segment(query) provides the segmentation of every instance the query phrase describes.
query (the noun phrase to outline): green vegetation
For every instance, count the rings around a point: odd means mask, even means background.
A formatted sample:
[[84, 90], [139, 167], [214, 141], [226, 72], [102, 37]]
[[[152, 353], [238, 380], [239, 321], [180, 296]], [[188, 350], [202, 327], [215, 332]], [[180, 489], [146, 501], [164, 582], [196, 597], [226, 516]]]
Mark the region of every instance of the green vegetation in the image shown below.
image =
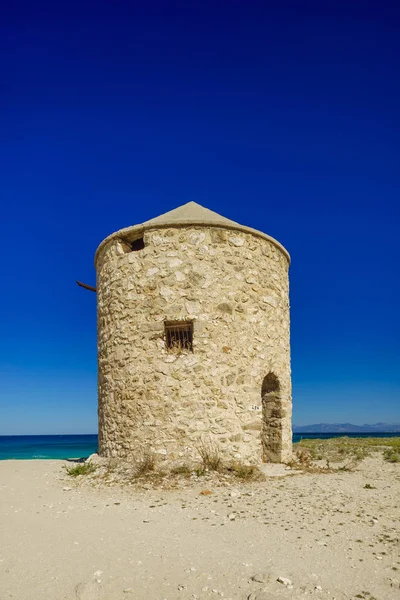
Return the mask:
[[305, 466], [312, 461], [319, 460], [326, 460], [327, 464], [349, 460], [354, 464], [370, 455], [374, 452], [383, 452], [384, 458], [390, 462], [400, 462], [400, 437], [384, 438], [351, 438], [347, 436], [327, 439], [303, 439], [293, 446], [301, 465]]
[[86, 475], [92, 473], [96, 470], [97, 466], [89, 462], [85, 463], [81, 463], [76, 465], [77, 466], [70, 467], [66, 467], [66, 473], [72, 477], [77, 477], [81, 475]]
[[400, 462], [400, 445], [397, 447], [391, 447], [386, 449], [383, 454], [385, 459], [389, 462], [393, 463], [397, 463]]
[[[143, 483], [148, 482], [154, 485], [173, 486], [178, 484], [180, 477], [189, 478], [193, 476], [224, 480], [235, 479], [245, 482], [265, 480], [265, 476], [257, 466], [244, 464], [239, 462], [225, 463], [222, 459], [217, 446], [210, 441], [201, 441], [197, 448], [200, 460], [169, 465], [165, 464], [161, 470], [155, 453], [146, 450], [133, 462], [111, 459], [103, 466], [97, 466], [89, 462], [75, 464], [66, 470], [71, 477], [90, 474], [97, 470], [99, 477], [107, 483], [122, 481]], [[339, 437], [327, 439], [304, 439], [294, 445], [295, 459], [290, 463], [290, 467], [313, 473], [351, 472], [359, 461], [378, 452], [390, 463], [400, 463], [400, 437], [384, 438], [360, 438]], [[367, 482], [363, 487], [367, 490], [377, 489]]]

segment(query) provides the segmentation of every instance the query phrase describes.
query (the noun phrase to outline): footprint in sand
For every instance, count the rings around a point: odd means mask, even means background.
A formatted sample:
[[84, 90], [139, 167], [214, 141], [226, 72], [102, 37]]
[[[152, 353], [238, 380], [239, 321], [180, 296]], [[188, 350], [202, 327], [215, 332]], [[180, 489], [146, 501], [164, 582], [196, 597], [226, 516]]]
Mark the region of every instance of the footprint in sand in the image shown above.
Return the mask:
[[78, 584], [75, 589], [76, 598], [79, 600], [102, 600], [103, 596], [103, 589], [97, 578], [100, 572], [96, 572], [91, 580], [84, 582]]

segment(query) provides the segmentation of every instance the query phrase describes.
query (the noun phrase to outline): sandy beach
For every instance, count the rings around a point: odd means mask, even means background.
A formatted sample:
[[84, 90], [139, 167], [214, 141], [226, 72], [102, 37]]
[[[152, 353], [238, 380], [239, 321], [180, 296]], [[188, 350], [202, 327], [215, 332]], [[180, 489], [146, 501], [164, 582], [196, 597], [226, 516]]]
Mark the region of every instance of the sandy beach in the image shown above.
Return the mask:
[[399, 523], [400, 519], [400, 472], [398, 464], [385, 463], [379, 454], [361, 461], [356, 471], [325, 474], [300, 473], [268, 478], [265, 482], [228, 484], [209, 488], [206, 496], [204, 482], [185, 484], [174, 490], [94, 486], [67, 476], [62, 461], [0, 461], [0, 600], [112, 600], [133, 599], [175, 600], [219, 598], [260, 600], [314, 598], [397, 600], [400, 595]]

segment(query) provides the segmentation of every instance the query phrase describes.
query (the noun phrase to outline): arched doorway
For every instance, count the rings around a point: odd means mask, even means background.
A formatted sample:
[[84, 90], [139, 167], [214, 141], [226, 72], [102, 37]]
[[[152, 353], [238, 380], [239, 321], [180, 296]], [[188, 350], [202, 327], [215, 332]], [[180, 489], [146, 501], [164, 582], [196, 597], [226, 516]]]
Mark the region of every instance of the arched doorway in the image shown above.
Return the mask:
[[262, 423], [261, 436], [263, 459], [264, 462], [281, 462], [282, 450], [282, 421], [283, 415], [279, 381], [277, 377], [274, 373], [270, 372], [263, 380], [261, 393], [262, 399]]

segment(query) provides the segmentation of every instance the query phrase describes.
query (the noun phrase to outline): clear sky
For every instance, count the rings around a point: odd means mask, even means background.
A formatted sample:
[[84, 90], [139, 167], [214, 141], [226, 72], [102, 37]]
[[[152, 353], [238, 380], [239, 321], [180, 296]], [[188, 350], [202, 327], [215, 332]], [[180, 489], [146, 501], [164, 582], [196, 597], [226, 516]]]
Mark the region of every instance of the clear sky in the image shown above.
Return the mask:
[[95, 284], [94, 251], [103, 238], [118, 228], [140, 223], [192, 199], [232, 219], [264, 231], [280, 240], [292, 254], [291, 281], [293, 398], [295, 424], [323, 422], [400, 422], [399, 216], [400, 166], [399, 12], [395, 2], [340, 1], [331, 2], [175, 1], [39, 2], [5, 2], [0, 21], [0, 141], [1, 255], [0, 434], [37, 433], [91, 433], [97, 431], [95, 294], [76, 287], [75, 279]]

